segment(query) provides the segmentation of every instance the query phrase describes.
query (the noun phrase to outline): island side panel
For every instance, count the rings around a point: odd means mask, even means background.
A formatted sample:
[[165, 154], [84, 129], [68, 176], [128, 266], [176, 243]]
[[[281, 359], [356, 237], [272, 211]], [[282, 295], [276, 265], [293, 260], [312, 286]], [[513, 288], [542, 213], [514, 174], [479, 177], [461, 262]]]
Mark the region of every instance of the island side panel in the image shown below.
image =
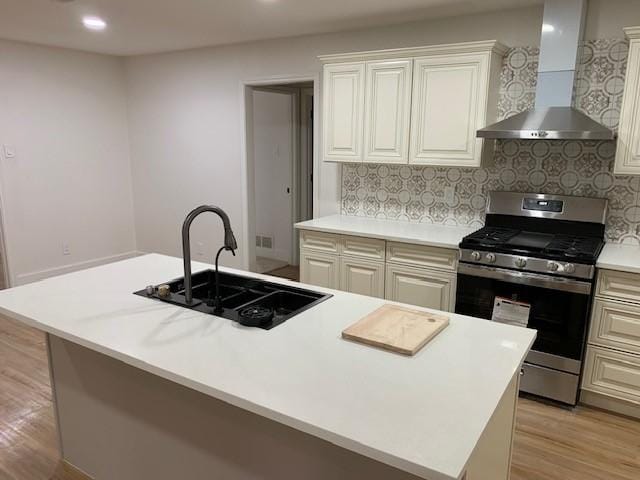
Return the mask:
[[138, 480], [145, 477], [160, 480], [182, 478], [193, 480], [217, 478], [228, 480], [360, 480], [419, 480], [415, 476], [342, 448], [320, 439], [225, 403], [54, 336], [50, 336], [49, 342], [61, 442], [63, 446], [64, 460], [98, 480]]
[[515, 433], [517, 406], [519, 389], [520, 369], [518, 369], [508, 386], [501, 400], [474, 451], [467, 467], [465, 480], [482, 480], [491, 479], [508, 480], [510, 476], [513, 442]]

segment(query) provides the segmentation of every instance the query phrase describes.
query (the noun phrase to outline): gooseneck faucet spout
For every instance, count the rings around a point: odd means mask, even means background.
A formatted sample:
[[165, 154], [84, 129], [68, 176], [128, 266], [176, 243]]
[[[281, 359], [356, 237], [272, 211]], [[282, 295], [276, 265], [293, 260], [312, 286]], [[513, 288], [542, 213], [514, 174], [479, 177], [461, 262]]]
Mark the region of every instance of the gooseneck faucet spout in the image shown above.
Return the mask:
[[[207, 212], [211, 212], [216, 214], [221, 218], [224, 228], [224, 245], [222, 249], [231, 251], [234, 255], [237, 248], [237, 243], [231, 227], [228, 215], [220, 208], [216, 206], [203, 205], [196, 208], [189, 213], [185, 219], [182, 228], [183, 259], [184, 265], [184, 284], [185, 300], [186, 304], [191, 304], [193, 296], [192, 286], [191, 263], [190, 240], [190, 228], [194, 219], [202, 213]], [[218, 261], [216, 256], [216, 272]], [[219, 282], [216, 274], [216, 284]]]

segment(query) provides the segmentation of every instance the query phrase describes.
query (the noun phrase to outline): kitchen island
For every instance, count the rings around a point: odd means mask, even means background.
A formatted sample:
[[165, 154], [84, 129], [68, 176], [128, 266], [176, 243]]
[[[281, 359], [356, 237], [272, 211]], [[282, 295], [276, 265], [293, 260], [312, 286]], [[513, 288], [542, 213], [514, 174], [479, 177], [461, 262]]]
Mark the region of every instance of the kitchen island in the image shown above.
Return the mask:
[[[383, 304], [384, 300], [312, 287], [334, 296], [271, 330], [243, 327], [231, 321], [132, 294], [149, 284], [158, 284], [182, 275], [182, 260], [153, 254], [74, 273], [0, 292], [0, 313], [47, 333], [52, 383], [63, 459], [96, 479], [284, 479], [453, 480], [508, 479], [519, 369], [536, 336], [534, 331], [451, 314], [451, 324], [414, 357], [405, 357], [340, 339], [342, 330]], [[258, 278], [291, 285], [287, 280], [251, 274]], [[193, 263], [195, 272], [209, 266]]]

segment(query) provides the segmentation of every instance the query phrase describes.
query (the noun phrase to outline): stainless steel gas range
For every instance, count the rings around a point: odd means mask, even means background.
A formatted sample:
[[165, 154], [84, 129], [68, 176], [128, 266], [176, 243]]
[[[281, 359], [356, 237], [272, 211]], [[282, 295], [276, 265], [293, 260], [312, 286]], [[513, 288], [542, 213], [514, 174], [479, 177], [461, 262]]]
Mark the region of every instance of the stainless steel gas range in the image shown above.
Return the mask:
[[537, 329], [538, 335], [532, 350], [526, 359], [521, 380], [521, 390], [571, 405], [577, 404], [585, 338], [591, 304], [596, 260], [604, 244], [604, 221], [608, 200], [569, 196], [504, 192], [492, 192], [489, 196], [484, 227], [464, 238], [460, 244], [460, 258], [457, 282], [456, 313]]

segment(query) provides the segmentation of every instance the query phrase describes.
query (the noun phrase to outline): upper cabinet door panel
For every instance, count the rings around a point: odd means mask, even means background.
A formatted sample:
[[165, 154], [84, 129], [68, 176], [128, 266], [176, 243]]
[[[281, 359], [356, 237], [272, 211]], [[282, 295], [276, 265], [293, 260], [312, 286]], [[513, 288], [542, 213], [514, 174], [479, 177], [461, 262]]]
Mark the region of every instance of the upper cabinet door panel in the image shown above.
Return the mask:
[[365, 120], [364, 129], [364, 161], [382, 163], [408, 163], [410, 110], [412, 75], [412, 60], [408, 59], [393, 60], [367, 63], [366, 68]]
[[358, 162], [362, 160], [363, 123], [365, 72], [365, 63], [360, 63], [328, 65], [324, 67], [323, 96], [323, 121], [324, 155], [325, 160], [332, 161]]
[[625, 29], [631, 40], [628, 58], [627, 68], [619, 126], [614, 174], [631, 174], [640, 175], [640, 27], [634, 29]]
[[488, 58], [482, 55], [464, 55], [448, 57], [427, 57], [416, 59], [414, 67], [414, 85], [412, 105], [412, 121], [410, 163], [464, 166], [479, 166], [482, 146], [482, 140], [476, 138], [476, 129], [483, 126], [486, 109]]

